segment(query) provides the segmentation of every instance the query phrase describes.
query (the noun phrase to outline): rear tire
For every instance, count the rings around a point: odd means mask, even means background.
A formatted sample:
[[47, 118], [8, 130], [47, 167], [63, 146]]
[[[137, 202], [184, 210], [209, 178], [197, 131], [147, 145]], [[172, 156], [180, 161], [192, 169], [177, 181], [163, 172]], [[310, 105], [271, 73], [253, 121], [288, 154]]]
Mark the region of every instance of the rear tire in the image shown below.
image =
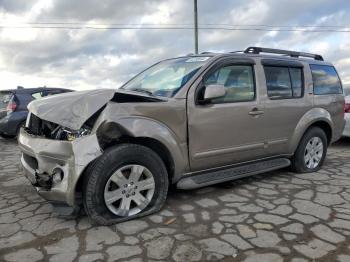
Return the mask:
[[148, 148], [140, 145], [132, 144], [123, 144], [107, 149], [103, 154], [90, 165], [85, 175], [83, 187], [83, 202], [86, 213], [94, 222], [100, 225], [109, 225], [129, 220], [138, 217], [144, 216], [159, 211], [165, 203], [169, 186], [167, 170], [162, 160], [155, 152]]
[[294, 172], [301, 173], [306, 173], [315, 172], [319, 170], [322, 166], [324, 162], [327, 152], [328, 143], [327, 142], [327, 137], [325, 133], [321, 128], [317, 127], [312, 127], [304, 134], [292, 159], [292, 163], [291, 167]]

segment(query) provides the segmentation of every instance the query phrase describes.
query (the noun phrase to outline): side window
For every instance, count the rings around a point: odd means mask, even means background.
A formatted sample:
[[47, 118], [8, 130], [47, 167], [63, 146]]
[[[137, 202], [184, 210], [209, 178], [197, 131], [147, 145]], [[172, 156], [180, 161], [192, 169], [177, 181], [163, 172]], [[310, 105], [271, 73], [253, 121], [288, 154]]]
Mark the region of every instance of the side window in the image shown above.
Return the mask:
[[303, 73], [301, 68], [289, 68], [290, 75], [292, 84], [292, 87], [293, 97], [302, 97], [303, 93]]
[[206, 86], [212, 84], [217, 84], [224, 85], [227, 92], [225, 97], [214, 99], [213, 98], [212, 103], [227, 103], [238, 102], [251, 101], [255, 99], [254, 72], [252, 66], [246, 65], [233, 65], [229, 66], [226, 66], [219, 69], [214, 72], [206, 79], [204, 83]]
[[342, 94], [342, 88], [340, 80], [338, 75], [334, 67], [333, 66], [319, 65], [310, 65], [310, 66], [312, 73], [314, 88], [314, 94], [316, 95], [331, 94]]
[[268, 66], [264, 66], [265, 75], [266, 79], [267, 92], [270, 99], [280, 99], [297, 98], [302, 97], [303, 93], [303, 73], [301, 68], [288, 67]]

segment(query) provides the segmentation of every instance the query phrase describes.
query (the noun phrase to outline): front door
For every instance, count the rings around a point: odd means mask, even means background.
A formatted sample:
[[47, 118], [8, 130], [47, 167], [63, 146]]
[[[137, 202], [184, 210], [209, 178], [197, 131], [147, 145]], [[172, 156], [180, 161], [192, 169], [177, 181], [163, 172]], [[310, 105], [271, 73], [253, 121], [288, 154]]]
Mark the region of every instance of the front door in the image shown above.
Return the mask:
[[[259, 101], [253, 63], [238, 63], [233, 60], [215, 66], [206, 73], [192, 92], [190, 90], [188, 98], [188, 121], [189, 143], [189, 153], [191, 170], [194, 171], [223, 166], [256, 159], [263, 156], [264, 152], [264, 133], [259, 131], [263, 124], [264, 118], [264, 111]], [[224, 97], [213, 99], [210, 103], [200, 104], [196, 102], [201, 93], [199, 90], [211, 84], [217, 84], [224, 85], [227, 93]]]

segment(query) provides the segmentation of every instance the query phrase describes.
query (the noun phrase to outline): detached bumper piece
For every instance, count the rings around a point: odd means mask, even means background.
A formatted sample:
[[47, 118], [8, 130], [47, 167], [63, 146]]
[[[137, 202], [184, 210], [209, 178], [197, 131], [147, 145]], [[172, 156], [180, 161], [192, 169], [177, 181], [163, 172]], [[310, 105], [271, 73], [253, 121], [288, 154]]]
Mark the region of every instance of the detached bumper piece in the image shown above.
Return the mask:
[[28, 133], [22, 128], [18, 140], [19, 146], [22, 152], [21, 162], [23, 167], [24, 174], [30, 181], [40, 195], [47, 200], [57, 202], [71, 206], [75, 206], [76, 190], [76, 185], [82, 173], [89, 163], [101, 155], [101, 150], [96, 135], [85, 136], [72, 141], [67, 141], [53, 140], [32, 135]]

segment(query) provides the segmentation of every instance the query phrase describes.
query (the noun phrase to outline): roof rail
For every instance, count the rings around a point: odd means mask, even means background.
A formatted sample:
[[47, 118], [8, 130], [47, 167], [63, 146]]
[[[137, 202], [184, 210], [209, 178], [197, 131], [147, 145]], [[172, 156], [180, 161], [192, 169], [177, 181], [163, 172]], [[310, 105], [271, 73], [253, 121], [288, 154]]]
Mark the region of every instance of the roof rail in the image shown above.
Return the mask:
[[302, 57], [306, 57], [316, 59], [314, 60], [324, 61], [323, 57], [321, 55], [308, 53], [292, 51], [276, 49], [267, 48], [257, 47], [248, 47], [244, 52], [244, 53], [251, 54], [269, 53], [273, 54], [277, 54], [286, 55], [292, 57], [297, 57], [295, 58]]

